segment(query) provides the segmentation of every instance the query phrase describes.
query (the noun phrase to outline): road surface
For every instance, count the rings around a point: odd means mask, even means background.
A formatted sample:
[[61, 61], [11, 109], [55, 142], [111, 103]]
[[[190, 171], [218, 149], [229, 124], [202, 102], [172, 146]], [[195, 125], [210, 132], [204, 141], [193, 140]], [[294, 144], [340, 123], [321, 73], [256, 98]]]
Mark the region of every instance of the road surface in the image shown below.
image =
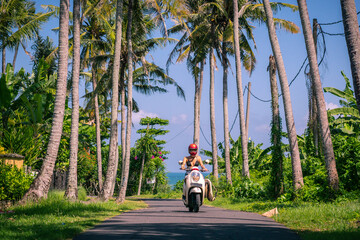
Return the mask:
[[149, 206], [148, 208], [123, 213], [119, 215], [107, 220], [91, 229], [75, 237], [74, 240], [90, 240], [137, 239], [192, 239], [196, 240], [207, 239], [237, 239], [252, 240], [265, 239], [269, 240], [274, 239], [278, 240], [282, 239], [287, 240], [299, 240], [300, 238], [296, 233], [271, 219], [258, 214], [228, 210], [213, 207], [201, 206], [199, 213], [190, 212], [185, 207], [181, 200], [157, 199], [144, 199]]

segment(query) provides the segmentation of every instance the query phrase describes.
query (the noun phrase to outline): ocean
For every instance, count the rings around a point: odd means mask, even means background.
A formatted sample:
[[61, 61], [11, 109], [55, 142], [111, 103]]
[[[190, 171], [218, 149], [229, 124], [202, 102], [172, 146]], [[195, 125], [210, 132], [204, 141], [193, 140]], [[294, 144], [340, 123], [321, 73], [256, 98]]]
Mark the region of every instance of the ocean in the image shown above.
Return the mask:
[[[185, 173], [186, 172], [170, 172], [166, 173], [167, 176], [169, 181], [169, 185], [172, 187], [178, 182], [176, 181], [182, 180], [184, 179]], [[202, 173], [204, 177], [208, 176], [210, 173], [208, 172], [204, 172], [206, 173]]]

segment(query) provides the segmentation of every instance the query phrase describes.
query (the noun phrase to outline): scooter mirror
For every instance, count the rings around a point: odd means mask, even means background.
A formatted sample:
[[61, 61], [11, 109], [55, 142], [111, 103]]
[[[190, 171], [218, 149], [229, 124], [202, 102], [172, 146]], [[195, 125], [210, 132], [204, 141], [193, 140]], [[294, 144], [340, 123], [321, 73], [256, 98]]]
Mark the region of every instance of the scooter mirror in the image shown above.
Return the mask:
[[208, 159], [204, 160], [205, 165], [206, 164], [209, 164], [210, 163], [210, 159]]
[[184, 160], [181, 160], [177, 162], [179, 163], [177, 164], [182, 165], [183, 161]]

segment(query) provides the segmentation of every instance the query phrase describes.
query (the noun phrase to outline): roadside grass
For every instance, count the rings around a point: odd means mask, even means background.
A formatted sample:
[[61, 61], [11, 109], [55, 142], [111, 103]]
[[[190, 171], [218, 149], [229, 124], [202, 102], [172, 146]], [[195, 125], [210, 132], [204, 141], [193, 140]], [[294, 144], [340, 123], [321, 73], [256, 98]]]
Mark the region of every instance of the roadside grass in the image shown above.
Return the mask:
[[63, 191], [53, 191], [49, 193], [48, 198], [37, 203], [29, 203], [25, 205], [14, 206], [10, 208], [11, 212], [0, 215], [0, 239], [4, 240], [25, 239], [69, 239], [103, 221], [109, 218], [120, 214], [126, 211], [147, 207], [146, 203], [135, 200], [127, 200], [122, 204], [118, 204], [113, 200], [106, 202], [100, 202], [93, 199], [87, 199], [87, 201], [79, 201], [73, 202], [65, 200]]
[[273, 219], [296, 231], [300, 235], [301, 239], [306, 240], [324, 239], [328, 240], [343, 239], [347, 239], [351, 240], [360, 239], [360, 200], [356, 200], [325, 203], [293, 202], [288, 202], [282, 203], [266, 201], [233, 200], [226, 198], [219, 198], [212, 202], [206, 201], [205, 204], [207, 205], [219, 207], [227, 209], [244, 211], [260, 213], [261, 214], [276, 207], [278, 208], [279, 214], [274, 216]]

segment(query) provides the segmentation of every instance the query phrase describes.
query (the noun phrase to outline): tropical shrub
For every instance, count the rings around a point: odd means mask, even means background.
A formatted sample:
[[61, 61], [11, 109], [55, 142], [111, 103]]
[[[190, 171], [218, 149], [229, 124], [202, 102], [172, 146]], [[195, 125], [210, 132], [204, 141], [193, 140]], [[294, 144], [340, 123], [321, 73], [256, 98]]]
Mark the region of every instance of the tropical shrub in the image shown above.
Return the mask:
[[6, 200], [9, 201], [16, 201], [21, 199], [21, 198], [29, 188], [34, 178], [30, 175], [26, 175], [24, 171], [15, 167], [11, 165], [0, 163], [0, 201]]
[[350, 136], [344, 136], [339, 134], [337, 135], [333, 135], [334, 152], [335, 156], [340, 183], [341, 188], [342, 188], [346, 191], [353, 191], [360, 190], [360, 139], [356, 137]]

